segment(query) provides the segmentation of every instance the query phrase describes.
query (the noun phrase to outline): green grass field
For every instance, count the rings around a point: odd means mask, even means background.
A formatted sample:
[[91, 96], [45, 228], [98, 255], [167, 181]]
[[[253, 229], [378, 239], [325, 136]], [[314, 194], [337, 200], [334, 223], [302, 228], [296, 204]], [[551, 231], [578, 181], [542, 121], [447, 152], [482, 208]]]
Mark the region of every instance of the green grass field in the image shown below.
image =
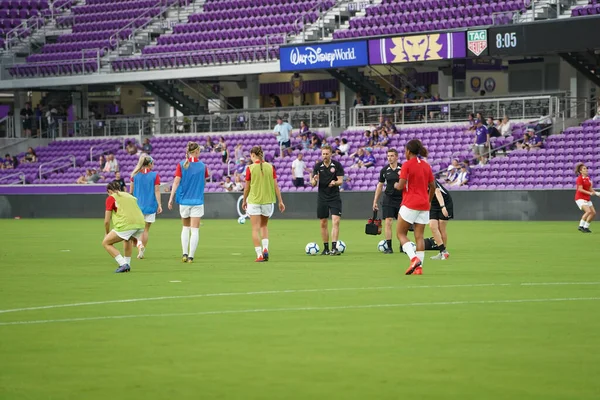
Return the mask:
[[0, 399], [519, 399], [600, 399], [600, 295], [599, 234], [579, 234], [574, 223], [486, 222], [451, 222], [448, 261], [425, 261], [423, 276], [403, 276], [408, 260], [404, 254], [384, 255], [377, 252], [376, 243], [382, 238], [363, 235], [365, 221], [343, 221], [341, 238], [349, 247], [342, 257], [304, 256], [303, 248], [308, 241], [320, 242], [318, 221], [271, 221], [271, 262], [255, 264], [249, 224], [241, 226], [235, 221], [206, 220], [201, 228], [200, 248], [194, 264], [180, 263], [180, 226], [177, 220], [159, 220], [153, 227], [146, 260], [134, 260], [130, 274], [113, 274], [117, 266], [100, 245], [103, 235], [102, 220], [0, 220]]

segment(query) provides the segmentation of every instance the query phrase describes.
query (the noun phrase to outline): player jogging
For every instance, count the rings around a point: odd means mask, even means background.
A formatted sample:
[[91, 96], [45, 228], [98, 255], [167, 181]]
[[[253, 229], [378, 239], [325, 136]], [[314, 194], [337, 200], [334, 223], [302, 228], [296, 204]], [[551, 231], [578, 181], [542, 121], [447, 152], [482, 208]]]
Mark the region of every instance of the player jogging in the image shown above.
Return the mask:
[[431, 203], [431, 209], [429, 215], [429, 222], [432, 233], [439, 252], [436, 256], [432, 256], [431, 259], [438, 260], [446, 260], [450, 255], [446, 249], [447, 243], [447, 233], [446, 229], [448, 221], [453, 218], [453, 204], [452, 199], [447, 189], [435, 179], [435, 194]]
[[[157, 172], [153, 171], [154, 162], [151, 156], [147, 155], [142, 155], [131, 175], [130, 193], [137, 198], [138, 205], [144, 215], [145, 227], [141, 240], [143, 244], [143, 250], [147, 246], [150, 226], [155, 222], [156, 214], [162, 213], [160, 186], [160, 178]], [[141, 260], [144, 256], [144, 251], [139, 251], [137, 258]]]
[[183, 226], [181, 235], [182, 253], [183, 251], [182, 262], [192, 263], [199, 241], [199, 232], [200, 220], [204, 213], [204, 192], [205, 182], [209, 175], [208, 169], [203, 162], [198, 159], [200, 151], [200, 146], [195, 142], [188, 142], [186, 149], [186, 159], [178, 164], [176, 169], [175, 176], [168, 205], [169, 210], [172, 210], [174, 197], [176, 195], [177, 202], [180, 206], [180, 214]]
[[[430, 205], [435, 192], [435, 186], [433, 174], [430, 165], [418, 157], [427, 157], [428, 151], [417, 138], [407, 142], [405, 153], [407, 161], [402, 166], [399, 182], [395, 184], [395, 189], [403, 191], [401, 205], [399, 214], [400, 218], [397, 227], [397, 236], [402, 246], [403, 251], [407, 254], [410, 260], [410, 265], [404, 274], [409, 275], [414, 274], [421, 275], [424, 256], [424, 229], [429, 220]], [[416, 244], [409, 241], [407, 234], [411, 224], [413, 224]]]
[[[321, 149], [322, 161], [317, 162], [314, 167], [310, 179], [312, 187], [318, 186], [317, 216], [320, 220], [321, 234], [324, 245], [324, 249], [321, 255], [342, 255], [337, 249], [337, 243], [339, 236], [339, 227], [342, 210], [342, 203], [339, 189], [343, 182], [344, 173], [343, 166], [338, 162], [331, 159], [332, 153], [332, 148], [328, 145], [324, 145]], [[332, 243], [331, 252], [329, 249], [329, 243], [328, 220], [330, 213], [332, 220], [332, 229], [331, 233]]]
[[591, 195], [600, 195], [599, 193], [593, 191], [593, 183], [589, 177], [588, 168], [582, 163], [578, 163], [576, 166], [575, 171], [577, 175], [575, 201], [580, 210], [584, 212], [578, 228], [578, 230], [584, 233], [591, 233], [589, 227], [596, 214], [595, 209], [591, 200]]
[[278, 183], [275, 169], [271, 164], [264, 161], [263, 149], [259, 146], [254, 146], [251, 150], [250, 155], [252, 163], [246, 170], [246, 178], [247, 183], [244, 189], [242, 207], [250, 217], [252, 228], [252, 237], [257, 255], [256, 262], [263, 262], [269, 260], [269, 245], [268, 230], [267, 226], [269, 219], [273, 212], [273, 208], [276, 198], [279, 205], [279, 211], [284, 212], [285, 208]]
[[392, 243], [392, 232], [393, 220], [397, 219], [402, 201], [402, 191], [394, 189], [394, 185], [399, 181], [399, 174], [402, 166], [398, 162], [398, 151], [392, 148], [387, 150], [387, 159], [389, 164], [383, 167], [379, 175], [379, 181], [376, 190], [373, 203], [373, 210], [377, 211], [379, 209], [378, 202], [382, 192], [384, 192], [382, 207], [382, 216], [385, 221], [385, 235], [387, 246], [383, 254], [393, 254]]
[[[110, 255], [114, 257], [119, 266], [115, 273], [123, 273], [131, 271], [130, 264], [133, 244], [136, 243], [139, 247], [143, 247], [142, 243], [140, 239], [144, 231], [144, 217], [135, 197], [128, 193], [121, 191], [121, 184], [117, 181], [113, 181], [107, 185], [108, 198], [105, 203], [105, 212], [104, 225], [106, 234], [102, 243], [103, 246]], [[124, 241], [124, 251], [125, 257], [123, 257], [113, 244]], [[113, 229], [110, 228], [112, 222]]]

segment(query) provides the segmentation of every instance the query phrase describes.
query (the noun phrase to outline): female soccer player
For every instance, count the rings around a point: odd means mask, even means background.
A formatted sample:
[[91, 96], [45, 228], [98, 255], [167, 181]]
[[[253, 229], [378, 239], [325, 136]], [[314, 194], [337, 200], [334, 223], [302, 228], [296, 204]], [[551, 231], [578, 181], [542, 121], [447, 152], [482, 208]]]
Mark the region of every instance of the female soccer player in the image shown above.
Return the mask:
[[575, 200], [577, 205], [584, 213], [580, 222], [578, 230], [584, 233], [591, 233], [589, 227], [596, 214], [596, 212], [591, 200], [591, 195], [600, 195], [598, 192], [594, 192], [591, 179], [589, 178], [588, 169], [583, 163], [578, 163], [576, 166], [575, 171], [577, 175]]
[[[145, 225], [144, 233], [141, 238], [145, 250], [147, 245], [150, 225], [155, 222], [156, 214], [162, 213], [160, 186], [160, 178], [157, 172], [153, 171], [154, 161], [151, 156], [145, 154], [140, 156], [138, 163], [131, 175], [130, 193], [137, 198], [138, 204], [144, 215]], [[140, 259], [144, 258], [144, 251], [139, 251], [137, 258]]]
[[[132, 245], [137, 242], [138, 247], [143, 253], [143, 245], [140, 239], [144, 231], [144, 217], [137, 203], [137, 199], [128, 193], [121, 191], [120, 183], [116, 181], [112, 181], [107, 187], [108, 197], [105, 204], [105, 215], [104, 224], [106, 234], [102, 243], [107, 252], [117, 261], [119, 268], [114, 272], [119, 273], [129, 272], [131, 259]], [[124, 247], [125, 258], [114, 246], [114, 244], [125, 240]], [[109, 229], [112, 221], [113, 229]]]
[[278, 183], [275, 169], [271, 164], [264, 161], [263, 149], [259, 146], [254, 146], [251, 150], [250, 156], [253, 163], [246, 170], [246, 178], [247, 183], [244, 189], [242, 209], [247, 211], [251, 221], [252, 227], [252, 236], [257, 256], [255, 262], [263, 262], [269, 260], [269, 253], [268, 248], [269, 244], [267, 223], [273, 211], [273, 207], [276, 197], [279, 204], [279, 211], [284, 212], [285, 208]]
[[200, 220], [204, 213], [204, 192], [205, 182], [209, 175], [208, 169], [204, 163], [198, 159], [200, 152], [200, 146], [195, 142], [188, 142], [186, 149], [186, 159], [178, 164], [176, 169], [175, 176], [168, 205], [169, 210], [173, 209], [174, 196], [180, 206], [180, 214], [183, 226], [181, 236], [182, 250], [183, 254], [182, 258], [182, 262], [192, 263], [199, 241], [199, 232]]
[[[404, 274], [409, 275], [414, 274], [422, 275], [422, 265], [424, 257], [424, 229], [429, 220], [430, 205], [435, 193], [435, 186], [433, 174], [430, 165], [419, 157], [426, 158], [428, 154], [427, 150], [418, 138], [407, 142], [405, 153], [407, 162], [403, 164], [400, 174], [400, 180], [393, 186], [398, 190], [402, 190], [402, 201], [399, 213], [400, 218], [397, 227], [397, 236], [402, 246], [403, 251], [407, 254], [410, 260], [410, 265]], [[413, 225], [416, 244], [410, 241], [407, 236], [411, 224]]]
[[431, 257], [431, 259], [439, 260], [446, 260], [450, 255], [446, 249], [447, 243], [447, 234], [446, 227], [448, 222], [453, 216], [453, 205], [451, 196], [447, 189], [440, 183], [436, 179], [435, 184], [435, 194], [431, 203], [431, 209], [429, 215], [429, 222], [432, 233], [439, 252], [436, 256]]

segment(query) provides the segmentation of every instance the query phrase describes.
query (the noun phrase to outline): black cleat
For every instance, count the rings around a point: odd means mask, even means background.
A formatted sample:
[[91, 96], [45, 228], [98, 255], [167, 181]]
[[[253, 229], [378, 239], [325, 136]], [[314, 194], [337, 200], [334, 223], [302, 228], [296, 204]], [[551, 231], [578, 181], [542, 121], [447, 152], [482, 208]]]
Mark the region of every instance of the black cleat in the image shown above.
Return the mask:
[[583, 231], [581, 232], [588, 233], [592, 233], [592, 231], [588, 228], [583, 228]]
[[337, 249], [332, 249], [330, 253], [331, 256], [340, 256], [342, 253]]
[[581, 226], [579, 226], [578, 229], [580, 232], [585, 232], [584, 228]]
[[187, 254], [183, 254], [182, 258], [182, 262], [185, 263], [189, 262], [188, 261], [188, 256]]
[[324, 250], [321, 254], [322, 256], [329, 255], [330, 255], [330, 251], [326, 249], [327, 250]]
[[388, 248], [384, 250], [383, 253], [384, 254], [392, 254], [394, 253], [393, 250], [394, 249]]

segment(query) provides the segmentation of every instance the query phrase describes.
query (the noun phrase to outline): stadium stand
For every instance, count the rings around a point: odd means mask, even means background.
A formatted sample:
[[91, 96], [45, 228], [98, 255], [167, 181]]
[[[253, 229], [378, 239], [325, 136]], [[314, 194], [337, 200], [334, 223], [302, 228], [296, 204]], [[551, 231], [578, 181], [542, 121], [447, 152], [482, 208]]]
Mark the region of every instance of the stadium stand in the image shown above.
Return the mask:
[[571, 11], [571, 16], [580, 16], [595, 15], [600, 14], [600, 1], [596, 0], [588, 0], [588, 4], [583, 6], [578, 6], [574, 7]]

